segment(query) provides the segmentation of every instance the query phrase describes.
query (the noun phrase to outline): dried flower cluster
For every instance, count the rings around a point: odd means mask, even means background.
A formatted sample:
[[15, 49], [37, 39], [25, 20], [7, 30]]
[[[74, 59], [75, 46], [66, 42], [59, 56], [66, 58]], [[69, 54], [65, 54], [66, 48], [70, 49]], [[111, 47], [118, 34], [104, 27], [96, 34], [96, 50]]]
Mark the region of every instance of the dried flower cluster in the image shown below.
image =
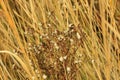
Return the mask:
[[61, 32], [55, 29], [55, 28], [50, 27], [46, 28], [50, 31], [47, 32], [49, 33], [45, 32], [47, 34], [44, 34], [40, 35], [40, 44], [32, 45], [34, 44], [30, 43], [29, 44], [28, 50], [34, 54], [37, 58], [39, 66], [43, 71], [44, 74], [47, 74], [42, 76], [45, 78], [50, 77], [52, 77], [50, 76], [57, 74], [56, 79], [59, 79], [64, 80], [66, 71], [67, 71], [67, 75], [72, 77], [71, 78], [71, 79], [76, 77], [73, 76], [75, 76], [75, 72], [77, 69], [76, 64], [80, 63], [79, 59], [78, 62], [75, 58], [76, 53], [77, 49], [81, 46], [83, 46], [83, 39], [85, 39], [85, 36], [81, 29], [80, 28], [78, 32], [73, 24], [71, 24], [70, 23], [69, 28], [67, 31]]

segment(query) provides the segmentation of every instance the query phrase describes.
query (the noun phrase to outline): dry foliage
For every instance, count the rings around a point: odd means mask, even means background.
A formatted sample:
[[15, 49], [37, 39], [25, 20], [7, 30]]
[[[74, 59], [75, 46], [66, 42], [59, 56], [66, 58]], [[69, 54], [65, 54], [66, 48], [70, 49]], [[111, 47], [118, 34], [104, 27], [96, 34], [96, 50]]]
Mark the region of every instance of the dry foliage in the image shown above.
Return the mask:
[[120, 0], [0, 0], [0, 80], [120, 80]]

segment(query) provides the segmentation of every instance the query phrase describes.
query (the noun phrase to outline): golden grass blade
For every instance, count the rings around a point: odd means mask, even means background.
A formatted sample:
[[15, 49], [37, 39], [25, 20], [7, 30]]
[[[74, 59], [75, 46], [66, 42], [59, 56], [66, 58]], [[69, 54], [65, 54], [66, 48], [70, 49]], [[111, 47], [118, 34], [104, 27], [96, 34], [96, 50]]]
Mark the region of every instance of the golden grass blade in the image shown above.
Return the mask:
[[0, 3], [4, 11], [5, 17], [8, 22], [8, 23], [10, 26], [10, 27], [12, 30], [18, 43], [20, 47], [23, 52], [24, 54], [25, 52], [22, 42], [21, 44], [21, 38], [20, 40], [19, 34], [17, 30], [17, 28], [13, 20], [13, 19], [7, 10], [7, 9], [3, 0], [1, 0], [1, 3]]
[[[9, 55], [14, 57], [21, 65], [23, 68], [28, 74], [28, 75], [32, 77], [32, 76], [29, 70], [26, 65], [18, 56], [13, 53], [9, 51], [3, 50], [5, 51], [0, 51], [0, 54], [9, 54]], [[5, 67], [2, 63], [2, 60], [1, 63], [3, 66], [5, 69]], [[8, 73], [6, 69], [6, 71], [9, 75], [9, 71]], [[9, 76], [10, 78], [10, 75]], [[12, 78], [11, 77], [11, 79], [12, 79]]]

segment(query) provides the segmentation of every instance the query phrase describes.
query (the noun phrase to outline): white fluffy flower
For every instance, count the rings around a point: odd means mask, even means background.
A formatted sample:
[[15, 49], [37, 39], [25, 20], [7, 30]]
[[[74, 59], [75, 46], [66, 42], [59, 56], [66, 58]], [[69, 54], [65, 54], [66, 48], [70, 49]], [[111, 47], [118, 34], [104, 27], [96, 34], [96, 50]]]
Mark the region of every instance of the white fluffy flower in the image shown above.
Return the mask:
[[67, 58], [67, 56], [64, 56], [63, 59], [66, 60]]
[[76, 33], [78, 39], [80, 39], [81, 38], [79, 33], [77, 31], [77, 35]]
[[69, 67], [67, 67], [67, 72], [70, 72], [71, 70], [71, 68]]
[[46, 79], [47, 77], [47, 75], [43, 74], [43, 79]]
[[48, 25], [49, 26], [51, 26], [50, 22]]
[[67, 59], [67, 56], [63, 56], [62, 58], [62, 56], [58, 59], [62, 62]]
[[71, 22], [68, 26], [69, 28], [72, 27], [73, 24]]
[[92, 60], [92, 63], [94, 63], [94, 60]]
[[64, 36], [60, 35], [59, 34], [58, 40], [60, 40], [64, 39]]
[[55, 48], [58, 50], [59, 48], [60, 47], [56, 44], [58, 43], [54, 43]]
[[70, 42], [72, 45], [74, 41], [72, 40], [74, 39], [70, 39]]
[[58, 59], [62, 62], [63, 62], [64, 58], [62, 56]]
[[83, 62], [80, 60], [75, 60], [74, 63], [77, 64]]

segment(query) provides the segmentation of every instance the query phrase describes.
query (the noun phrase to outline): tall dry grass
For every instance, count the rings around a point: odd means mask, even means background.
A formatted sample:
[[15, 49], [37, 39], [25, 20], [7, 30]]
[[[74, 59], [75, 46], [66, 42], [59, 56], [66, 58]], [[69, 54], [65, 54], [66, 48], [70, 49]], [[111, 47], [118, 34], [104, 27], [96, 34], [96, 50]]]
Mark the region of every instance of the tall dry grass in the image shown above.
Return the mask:
[[0, 0], [0, 80], [120, 80], [120, 0]]

